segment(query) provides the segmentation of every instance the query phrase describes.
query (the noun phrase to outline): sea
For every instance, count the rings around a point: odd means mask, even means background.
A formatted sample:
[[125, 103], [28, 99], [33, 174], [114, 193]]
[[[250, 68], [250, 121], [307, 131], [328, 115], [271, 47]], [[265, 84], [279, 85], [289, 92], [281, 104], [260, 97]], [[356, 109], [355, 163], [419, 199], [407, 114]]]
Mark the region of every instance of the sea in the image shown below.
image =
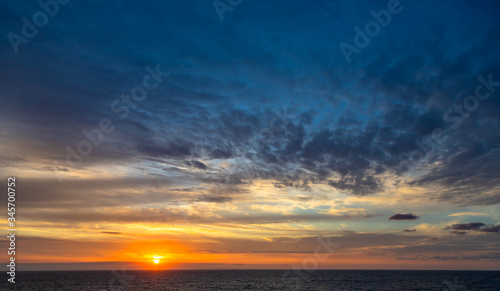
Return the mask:
[[7, 275], [0, 285], [0, 290], [155, 290], [326, 290], [449, 290], [453, 291], [464, 290], [500, 290], [500, 271], [423, 271], [383, 270], [184, 270], [150, 271], [117, 270], [115, 271], [58, 271], [16, 272], [16, 284], [7, 281]]

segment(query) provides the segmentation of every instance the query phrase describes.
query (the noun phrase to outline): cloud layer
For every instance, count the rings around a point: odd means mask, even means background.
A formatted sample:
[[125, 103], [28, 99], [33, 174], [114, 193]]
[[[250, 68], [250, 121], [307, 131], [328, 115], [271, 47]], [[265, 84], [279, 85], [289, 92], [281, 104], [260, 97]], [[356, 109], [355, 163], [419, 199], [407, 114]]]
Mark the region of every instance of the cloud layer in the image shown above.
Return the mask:
[[[96, 235], [116, 237], [145, 233], [144, 225], [161, 232], [166, 228], [187, 240], [198, 235], [218, 241], [238, 234], [245, 239], [291, 240], [297, 242], [318, 236], [338, 235], [343, 245], [358, 246], [352, 253], [371, 246], [373, 254], [417, 260], [450, 260], [482, 257], [498, 261], [498, 246], [486, 254], [476, 254], [499, 232], [500, 178], [500, 96], [500, 35], [497, 2], [470, 3], [466, 1], [402, 1], [403, 10], [348, 63], [338, 46], [342, 42], [353, 43], [357, 27], [363, 28], [372, 17], [370, 12], [387, 8], [387, 1], [354, 4], [350, 1], [269, 1], [264, 4], [246, 1], [220, 19], [209, 2], [189, 1], [106, 3], [96, 1], [70, 2], [15, 53], [6, 36], [0, 46], [0, 165], [3, 175], [17, 175], [23, 195], [19, 197], [30, 237], [50, 237], [49, 229], [76, 229]], [[8, 1], [0, 4], [0, 32], [4, 37], [11, 32], [22, 35], [23, 17], [30, 17], [40, 8], [36, 3]], [[238, 251], [236, 242], [212, 246], [212, 252]], [[268, 251], [293, 250], [293, 243], [270, 245]], [[448, 247], [465, 254], [435, 257]], [[142, 96], [141, 87], [148, 87], [146, 80], [158, 82]], [[477, 250], [456, 242], [462, 239], [477, 245]], [[43, 225], [47, 232], [35, 230]], [[102, 130], [113, 127], [109, 134]]]

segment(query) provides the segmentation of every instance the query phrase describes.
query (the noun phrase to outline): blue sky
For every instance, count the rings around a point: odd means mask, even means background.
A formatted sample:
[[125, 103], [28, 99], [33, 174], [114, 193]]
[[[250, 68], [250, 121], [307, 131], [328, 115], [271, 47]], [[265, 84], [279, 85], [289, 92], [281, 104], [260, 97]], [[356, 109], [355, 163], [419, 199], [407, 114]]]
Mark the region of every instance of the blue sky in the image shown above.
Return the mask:
[[[23, 16], [33, 22], [33, 15], [42, 9], [35, 1], [5, 1], [0, 4], [0, 29], [4, 37], [0, 45], [0, 162], [4, 176], [16, 175], [23, 180], [22, 216], [30, 242], [55, 239], [69, 246], [89, 239], [106, 250], [110, 241], [122, 245], [147, 229], [152, 231], [150, 240], [183, 240], [193, 254], [200, 236], [215, 242], [210, 252], [243, 252], [242, 245], [255, 251], [270, 241], [277, 250], [291, 241], [304, 241], [317, 236], [336, 236], [358, 260], [352, 266], [362, 268], [365, 257], [388, 258], [394, 268], [419, 255], [425, 268], [450, 268], [455, 260], [478, 269], [498, 266], [500, 179], [499, 91], [500, 73], [499, 3], [492, 1], [400, 1], [399, 11], [348, 63], [340, 47], [341, 43], [355, 44], [356, 26], [362, 30], [373, 18], [371, 11], [387, 10], [389, 1], [313, 1], [245, 1], [225, 13], [222, 22], [211, 1], [104, 2], [75, 0], [63, 5], [33, 37], [13, 48], [9, 32], [22, 37]], [[68, 163], [68, 147], [78, 152], [78, 144], [88, 139], [81, 130], [93, 131], [105, 118], [115, 128], [75, 164]], [[164, 75], [143, 101], [117, 102], [129, 112], [123, 119], [112, 104], [141, 85], [152, 70]], [[419, 155], [419, 143], [426, 144], [438, 129], [442, 134], [431, 155], [426, 153], [414, 167], [400, 166]], [[66, 260], [63, 254], [42, 254], [27, 245], [26, 249], [36, 258], [49, 258], [50, 262], [80, 262], [81, 255], [74, 251], [74, 260]], [[413, 213], [416, 219], [388, 220], [392, 215]], [[485, 223], [481, 228], [470, 227], [473, 222]], [[141, 254], [127, 258], [136, 262]]]

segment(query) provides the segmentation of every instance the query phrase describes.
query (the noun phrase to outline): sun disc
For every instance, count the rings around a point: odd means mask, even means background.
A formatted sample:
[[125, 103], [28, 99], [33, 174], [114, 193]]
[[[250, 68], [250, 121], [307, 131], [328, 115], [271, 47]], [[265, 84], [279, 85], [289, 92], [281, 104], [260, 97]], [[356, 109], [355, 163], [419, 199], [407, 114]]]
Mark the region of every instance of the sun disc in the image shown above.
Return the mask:
[[154, 255], [153, 258], [152, 262], [153, 261], [156, 265], [157, 264], [159, 263], [161, 258], [164, 258], [161, 256]]

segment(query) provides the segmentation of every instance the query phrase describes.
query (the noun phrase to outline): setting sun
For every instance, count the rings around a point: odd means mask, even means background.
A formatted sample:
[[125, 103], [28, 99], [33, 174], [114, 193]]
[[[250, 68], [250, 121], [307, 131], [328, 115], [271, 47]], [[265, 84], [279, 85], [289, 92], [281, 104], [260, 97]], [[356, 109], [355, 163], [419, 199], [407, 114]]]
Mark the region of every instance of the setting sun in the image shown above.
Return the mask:
[[160, 263], [160, 259], [163, 257], [155, 255], [153, 257], [153, 262], [156, 264]]

